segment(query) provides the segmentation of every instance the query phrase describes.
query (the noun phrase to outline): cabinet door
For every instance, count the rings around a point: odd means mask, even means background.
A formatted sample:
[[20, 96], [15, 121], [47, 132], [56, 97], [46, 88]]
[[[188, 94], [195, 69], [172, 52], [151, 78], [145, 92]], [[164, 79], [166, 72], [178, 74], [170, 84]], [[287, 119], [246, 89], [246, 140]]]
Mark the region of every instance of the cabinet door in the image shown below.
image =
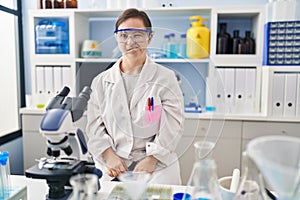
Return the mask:
[[[241, 136], [241, 122], [236, 121], [211, 120], [186, 119], [185, 123], [185, 127], [184, 134], [176, 150], [179, 157], [181, 171], [182, 183], [187, 184], [195, 159], [195, 155], [193, 143], [197, 141], [202, 140], [216, 141], [216, 146], [213, 153], [213, 158], [216, 160], [218, 168], [218, 177], [226, 176], [231, 174], [234, 168], [240, 168]], [[220, 133], [220, 137], [217, 139], [218, 134]]]
[[300, 137], [299, 131], [300, 127], [300, 124], [295, 122], [296, 123], [288, 122], [243, 122], [243, 142], [242, 149], [245, 150], [246, 148], [247, 143], [252, 139], [253, 139], [257, 137], [269, 135], [287, 135], [296, 137]]

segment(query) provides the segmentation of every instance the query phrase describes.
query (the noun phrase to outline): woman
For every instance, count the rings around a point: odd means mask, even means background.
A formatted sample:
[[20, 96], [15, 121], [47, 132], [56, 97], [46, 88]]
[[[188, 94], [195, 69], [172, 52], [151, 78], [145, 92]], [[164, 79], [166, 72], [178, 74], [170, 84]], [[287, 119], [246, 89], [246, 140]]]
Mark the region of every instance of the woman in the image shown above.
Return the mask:
[[87, 120], [88, 147], [98, 167], [107, 175], [106, 178], [112, 179], [129, 170], [138, 171], [145, 171], [152, 174], [150, 183], [169, 184], [181, 184], [180, 172], [178, 158], [174, 151], [181, 137], [183, 129], [183, 96], [173, 71], [155, 63], [148, 58], [146, 52], [148, 46], [153, 36], [152, 27], [150, 20], [145, 12], [134, 9], [127, 9], [119, 17], [115, 25], [115, 37], [118, 43], [122, 56], [112, 67], [95, 77], [92, 83], [92, 94], [88, 105]]

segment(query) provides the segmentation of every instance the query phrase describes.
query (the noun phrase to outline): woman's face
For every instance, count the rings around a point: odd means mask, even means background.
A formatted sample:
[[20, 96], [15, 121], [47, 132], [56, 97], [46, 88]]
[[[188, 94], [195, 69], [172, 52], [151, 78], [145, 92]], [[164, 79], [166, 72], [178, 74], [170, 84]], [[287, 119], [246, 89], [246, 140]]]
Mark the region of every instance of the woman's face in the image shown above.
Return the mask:
[[119, 48], [121, 51], [123, 55], [130, 56], [140, 56], [144, 54], [146, 54], [146, 49], [150, 41], [150, 34], [148, 30], [146, 28], [142, 20], [138, 18], [130, 18], [125, 21], [119, 25], [118, 30], [119, 30], [115, 35]]

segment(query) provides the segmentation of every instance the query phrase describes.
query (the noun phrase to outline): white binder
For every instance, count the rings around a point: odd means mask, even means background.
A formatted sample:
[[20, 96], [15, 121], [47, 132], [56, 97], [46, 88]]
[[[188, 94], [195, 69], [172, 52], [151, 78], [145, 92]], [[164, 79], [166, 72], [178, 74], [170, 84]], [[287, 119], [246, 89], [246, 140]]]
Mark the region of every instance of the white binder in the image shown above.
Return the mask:
[[44, 67], [45, 79], [45, 90], [46, 94], [53, 94], [54, 90], [54, 86], [53, 71], [53, 67], [51, 66], [46, 66]]
[[246, 74], [245, 81], [245, 102], [246, 106], [244, 111], [247, 113], [253, 113], [255, 110], [256, 89], [256, 68], [247, 68], [245, 74]]
[[63, 87], [66, 86], [70, 88], [71, 90], [71, 68], [69, 67], [64, 66], [63, 68], [62, 66], [62, 79]]
[[55, 94], [57, 94], [61, 91], [63, 87], [62, 80], [62, 67], [58, 66], [56, 66], [53, 68], [54, 80], [54, 90]]
[[296, 99], [297, 81], [297, 74], [295, 73], [286, 73], [285, 76], [285, 89], [283, 114], [284, 116], [288, 116], [292, 117], [296, 116]]
[[225, 103], [225, 92], [224, 88], [225, 88], [224, 84], [225, 80], [225, 69], [223, 68], [216, 68], [216, 83], [217, 81], [216, 88], [215, 100], [216, 104], [216, 112], [220, 113], [224, 113], [225, 111], [225, 107], [224, 109]]
[[300, 117], [300, 73], [297, 73], [297, 92], [296, 96], [297, 94], [296, 101], [296, 116], [299, 117]]
[[235, 69], [233, 68], [225, 68], [225, 112], [230, 113], [231, 113], [234, 111], [235, 103], [234, 99], [235, 93], [234, 95], [235, 89]]
[[245, 109], [246, 103], [245, 105], [245, 100], [246, 82], [246, 69], [244, 68], [236, 68], [235, 71], [235, 113], [243, 113]]
[[36, 93], [39, 94], [44, 94], [45, 92], [45, 82], [44, 67], [40, 66], [39, 66], [37, 67], [36, 68]]
[[285, 74], [283, 73], [276, 73], [276, 71], [273, 75], [273, 83], [272, 94], [273, 92], [272, 99], [272, 115], [275, 116], [283, 116], [283, 107], [284, 99], [285, 81]]

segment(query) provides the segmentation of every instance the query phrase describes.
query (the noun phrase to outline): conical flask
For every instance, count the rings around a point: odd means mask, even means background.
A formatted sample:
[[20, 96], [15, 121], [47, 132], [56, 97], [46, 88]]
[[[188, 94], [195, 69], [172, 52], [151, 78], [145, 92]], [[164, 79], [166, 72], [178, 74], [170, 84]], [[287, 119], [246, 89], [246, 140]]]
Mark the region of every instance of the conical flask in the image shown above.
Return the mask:
[[267, 195], [265, 191], [264, 183], [262, 175], [255, 164], [247, 154], [246, 152], [243, 152], [242, 163], [243, 161], [243, 174], [241, 182], [238, 190], [234, 198], [234, 200], [268, 200], [270, 199]]
[[189, 180], [187, 188], [187, 193], [191, 194], [191, 200], [221, 200], [219, 189], [217, 171], [217, 166], [215, 161], [212, 157], [212, 152], [215, 145], [214, 143], [207, 141], [199, 141], [194, 144], [195, 150], [196, 159], [194, 163], [192, 173]]

